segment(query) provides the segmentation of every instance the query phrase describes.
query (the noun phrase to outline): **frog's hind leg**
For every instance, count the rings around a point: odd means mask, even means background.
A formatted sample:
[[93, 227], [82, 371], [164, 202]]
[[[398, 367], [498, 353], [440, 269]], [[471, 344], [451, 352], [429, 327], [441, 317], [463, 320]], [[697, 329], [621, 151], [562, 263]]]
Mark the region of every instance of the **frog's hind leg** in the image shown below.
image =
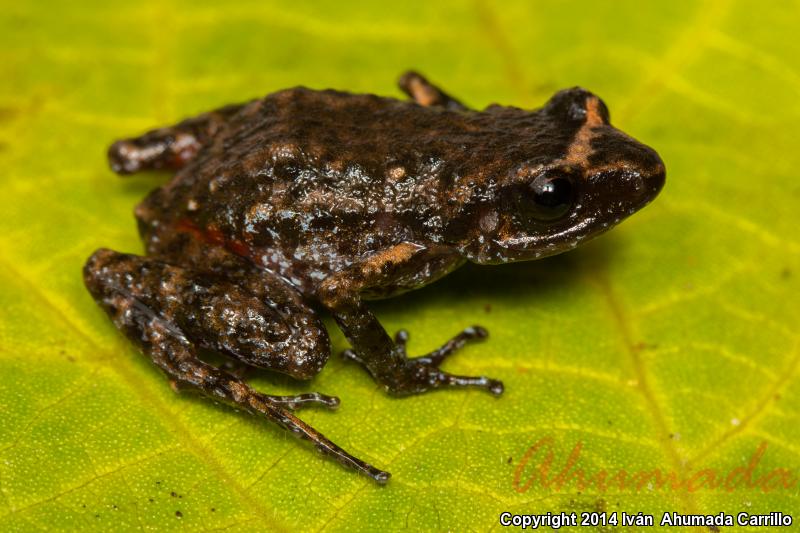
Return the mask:
[[130, 174], [145, 170], [167, 169], [172, 170], [179, 169], [192, 159], [225, 124], [229, 118], [241, 109], [245, 104], [227, 106], [183, 121], [174, 125], [149, 131], [141, 136], [119, 140], [112, 144], [107, 152], [111, 170], [120, 174]]
[[399, 78], [398, 83], [399, 88], [420, 105], [442, 107], [453, 110], [466, 110], [467, 108], [462, 103], [431, 83], [424, 77], [420, 74], [414, 71], [408, 71]]
[[293, 311], [291, 302], [262, 302], [237, 286], [205, 274], [170, 265], [152, 258], [128, 255], [102, 249], [91, 255], [84, 268], [84, 279], [88, 289], [121, 331], [137, 344], [170, 379], [176, 390], [192, 390], [268, 419], [299, 437], [312, 442], [318, 450], [348, 467], [370, 476], [380, 483], [385, 483], [391, 475], [351, 455], [289, 411], [299, 407], [316, 404], [335, 409], [339, 403], [338, 398], [315, 393], [286, 396], [267, 395], [256, 391], [240, 379], [197, 358], [197, 348], [210, 348], [240, 356], [248, 351], [253, 360], [262, 363], [272, 363], [275, 368], [297, 377], [309, 377], [319, 370], [331, 350], [323, 327], [303, 318], [302, 345], [295, 349], [292, 342], [286, 342], [296, 325], [285, 315]]

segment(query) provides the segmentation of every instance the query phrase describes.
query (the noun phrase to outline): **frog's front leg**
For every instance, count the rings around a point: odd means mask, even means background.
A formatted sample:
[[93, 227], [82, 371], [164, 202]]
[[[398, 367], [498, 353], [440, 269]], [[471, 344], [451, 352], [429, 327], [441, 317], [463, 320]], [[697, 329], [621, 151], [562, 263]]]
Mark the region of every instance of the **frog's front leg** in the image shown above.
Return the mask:
[[310, 441], [321, 451], [348, 467], [366, 474], [383, 484], [391, 475], [351, 455], [294, 415], [289, 410], [313, 404], [334, 408], [340, 404], [338, 398], [317, 393], [284, 396], [261, 394], [240, 379], [197, 358], [197, 348], [213, 349], [251, 364], [280, 371], [301, 379], [308, 379], [321, 369], [330, 353], [328, 336], [320, 322], [278, 289], [276, 297], [269, 301], [256, 297], [241, 287], [209, 274], [174, 266], [153, 258], [130, 255], [102, 249], [91, 255], [84, 268], [84, 280], [93, 297], [109, 315], [117, 327], [141, 348], [170, 379], [176, 390], [192, 390], [268, 419], [299, 437]]
[[475, 377], [453, 375], [439, 369], [440, 362], [469, 340], [486, 337], [486, 331], [479, 327], [468, 328], [437, 350], [426, 356], [415, 358], [408, 358], [405, 351], [406, 332], [400, 331], [395, 343], [389, 336], [376, 318], [363, 303], [362, 295], [378, 297], [414, 288], [437, 279], [463, 264], [464, 259], [450, 248], [437, 245], [422, 245], [405, 242], [377, 253], [329, 277], [322, 283], [317, 295], [321, 302], [331, 311], [353, 348], [345, 353], [348, 357], [361, 363], [386, 390], [397, 395], [412, 395], [439, 388], [472, 386], [486, 389], [497, 396], [503, 392], [503, 383], [483, 376]]
[[433, 106], [462, 111], [468, 109], [462, 103], [431, 83], [422, 75], [414, 71], [407, 71], [398, 79], [398, 87], [417, 103], [423, 106]]
[[109, 163], [112, 170], [120, 174], [130, 174], [145, 170], [165, 169], [178, 170], [195, 157], [200, 150], [226, 123], [229, 118], [247, 104], [231, 105], [187, 119], [177, 124], [149, 131], [140, 136], [116, 141], [109, 147], [108, 154]]

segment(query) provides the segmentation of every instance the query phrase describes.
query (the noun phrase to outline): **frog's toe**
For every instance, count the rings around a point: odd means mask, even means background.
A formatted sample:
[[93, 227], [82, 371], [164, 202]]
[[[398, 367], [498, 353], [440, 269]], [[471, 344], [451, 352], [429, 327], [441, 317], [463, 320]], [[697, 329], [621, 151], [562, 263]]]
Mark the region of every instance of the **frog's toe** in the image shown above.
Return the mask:
[[408, 341], [410, 337], [409, 330], [401, 329], [396, 332], [394, 339], [395, 345], [399, 349], [405, 354], [406, 346]]
[[[458, 334], [449, 340], [439, 348], [424, 356], [416, 358], [415, 361], [437, 367], [449, 356], [455, 353], [466, 344], [470, 342], [487, 338], [489, 334], [486, 329], [478, 325], [474, 325], [466, 328]], [[402, 346], [405, 348], [405, 341]], [[406, 333], [406, 341], [408, 336]]]
[[[478, 325], [474, 325], [466, 328], [437, 349], [424, 356], [419, 357], [414, 359], [437, 367], [448, 356], [453, 354], [466, 344], [471, 341], [483, 339], [488, 337], [488, 331], [484, 328]], [[409, 332], [404, 329], [399, 329], [394, 336], [395, 347], [402, 355], [407, 356], [407, 346], [410, 336]], [[360, 362], [352, 350], [347, 350], [343, 354], [346, 358]]]
[[452, 387], [472, 387], [483, 388], [495, 396], [501, 395], [504, 391], [504, 385], [501, 381], [483, 376], [472, 377], [449, 374], [444, 372], [440, 372], [439, 380], [442, 385]]
[[400, 396], [404, 396], [418, 394], [432, 390], [444, 388], [451, 388], [470, 387], [484, 389], [497, 397], [504, 392], [504, 386], [501, 381], [484, 376], [464, 376], [447, 373], [428, 363], [422, 358], [407, 359], [402, 371], [395, 372], [391, 379], [385, 385], [388, 392]]
[[271, 395], [267, 396], [269, 400], [286, 408], [293, 410], [303, 407], [315, 405], [321, 405], [330, 409], [336, 409], [340, 404], [340, 399], [335, 396], [330, 396], [315, 392], [296, 395], [283, 396]]

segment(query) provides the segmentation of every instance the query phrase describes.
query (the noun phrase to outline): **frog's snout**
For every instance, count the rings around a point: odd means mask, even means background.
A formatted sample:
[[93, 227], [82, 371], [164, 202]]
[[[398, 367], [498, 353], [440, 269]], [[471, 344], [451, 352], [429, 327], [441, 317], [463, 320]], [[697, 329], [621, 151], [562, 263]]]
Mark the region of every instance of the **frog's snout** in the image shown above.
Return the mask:
[[654, 196], [658, 194], [662, 190], [665, 183], [666, 175], [665, 165], [661, 164], [656, 171], [652, 173], [647, 177], [645, 179], [648, 185]]
[[635, 160], [622, 160], [615, 164], [615, 168], [605, 169], [591, 176], [588, 181], [589, 185], [586, 196], [586, 204], [594, 206], [594, 210], [607, 224], [615, 224], [647, 205], [659, 194], [665, 183], [666, 174], [665, 166], [656, 152], [646, 147], [642, 147], [647, 149], [647, 153], [640, 149]]
[[647, 152], [647, 156], [642, 167], [640, 174], [642, 182], [643, 199], [645, 204], [657, 196], [662, 189], [665, 183], [666, 175], [665, 165], [656, 151], [649, 147], [645, 147]]
[[610, 172], [607, 185], [615, 197], [622, 200], [627, 206], [629, 214], [639, 209], [654, 199], [659, 193], [665, 184], [666, 172], [664, 163], [656, 151], [648, 146], [636, 143], [629, 151], [626, 157], [614, 164], [615, 169]]

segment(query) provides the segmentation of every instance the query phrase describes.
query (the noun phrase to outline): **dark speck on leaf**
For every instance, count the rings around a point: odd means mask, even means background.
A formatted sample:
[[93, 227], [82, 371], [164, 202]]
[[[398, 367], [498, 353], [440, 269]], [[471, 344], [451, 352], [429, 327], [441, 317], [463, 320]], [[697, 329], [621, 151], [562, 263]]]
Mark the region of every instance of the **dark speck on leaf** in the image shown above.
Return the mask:
[[781, 271], [780, 275], [782, 279], [786, 279], [790, 278], [792, 274], [791, 270], [787, 267], [786, 267], [781, 270]]
[[211, 512], [215, 512], [215, 508], [211, 508], [210, 510]]
[[7, 107], [0, 107], [0, 122], [7, 121], [15, 117], [20, 114], [20, 110], [15, 108]]
[[175, 516], [178, 518], [182, 518], [183, 516], [182, 512], [178, 510], [178, 511], [175, 512]]
[[513, 459], [510, 455], [507, 460], [507, 464], [511, 464], [513, 461]]
[[176, 492], [175, 493], [174, 491], [170, 493], [171, 497], [173, 497], [173, 498], [178, 496]]
[[595, 509], [602, 511], [604, 511], [607, 507], [607, 503], [603, 498], [599, 499], [595, 502]]

